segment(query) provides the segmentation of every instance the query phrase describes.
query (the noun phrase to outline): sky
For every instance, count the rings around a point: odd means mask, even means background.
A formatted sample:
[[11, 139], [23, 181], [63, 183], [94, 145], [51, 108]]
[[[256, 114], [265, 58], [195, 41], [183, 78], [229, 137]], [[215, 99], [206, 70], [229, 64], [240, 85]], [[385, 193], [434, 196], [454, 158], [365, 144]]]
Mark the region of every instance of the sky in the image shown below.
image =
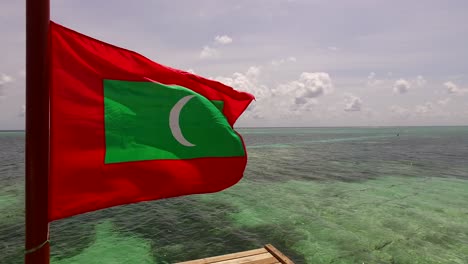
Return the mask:
[[[296, 0], [196, 0], [183, 0], [161, 1], [147, 0], [79, 1], [51, 0], [51, 19], [58, 23], [100, 40], [135, 51], [159, 63], [220, 81], [236, 89], [252, 93], [257, 98], [236, 123], [236, 127], [327, 126], [397, 126], [468, 125], [468, 10], [468, 1], [448, 0], [379, 1], [374, 0], [332, 1]], [[0, 1], [0, 129], [24, 129], [25, 117], [25, 1]]]

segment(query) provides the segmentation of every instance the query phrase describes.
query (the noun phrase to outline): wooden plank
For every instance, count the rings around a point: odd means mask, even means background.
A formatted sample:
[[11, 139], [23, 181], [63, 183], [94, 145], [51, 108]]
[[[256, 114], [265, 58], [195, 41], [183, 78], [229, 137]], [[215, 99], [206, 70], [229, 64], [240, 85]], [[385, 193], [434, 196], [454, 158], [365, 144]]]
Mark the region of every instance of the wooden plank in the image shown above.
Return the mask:
[[266, 253], [237, 258], [218, 262], [212, 263], [215, 264], [236, 264], [251, 263], [268, 264], [275, 263], [273, 262], [277, 261], [275, 257], [270, 254], [269, 252], [264, 252]]
[[295, 264], [290, 259], [273, 246], [271, 244], [267, 244], [264, 248], [257, 249], [234, 253], [218, 256], [194, 260], [183, 262], [177, 264], [245, 264]]
[[283, 264], [295, 264], [291, 260], [278, 250], [272, 245], [270, 244], [266, 244], [264, 248], [275, 257]]
[[193, 260], [181, 262], [175, 263], [178, 264], [206, 264], [207, 262], [203, 259], [196, 259], [198, 260]]
[[234, 253], [218, 256], [200, 259], [183, 262], [177, 263], [180, 264], [205, 264], [218, 262], [226, 260], [234, 259], [249, 256], [261, 254], [269, 252], [264, 248], [259, 248], [261, 249], [257, 249], [240, 252]]
[[277, 264], [275, 263], [282, 264], [280, 263], [279, 263], [277, 259], [274, 257], [272, 256], [266, 259], [259, 260], [250, 262], [247, 263], [251, 264]]

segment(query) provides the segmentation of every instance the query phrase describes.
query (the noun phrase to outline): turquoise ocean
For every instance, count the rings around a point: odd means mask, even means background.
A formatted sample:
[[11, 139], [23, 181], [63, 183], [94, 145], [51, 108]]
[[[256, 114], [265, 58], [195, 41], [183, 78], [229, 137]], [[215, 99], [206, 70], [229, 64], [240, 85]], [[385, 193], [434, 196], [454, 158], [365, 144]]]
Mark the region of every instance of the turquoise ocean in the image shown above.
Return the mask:
[[[258, 248], [269, 242], [297, 263], [468, 263], [468, 127], [399, 127], [367, 128], [265, 128], [237, 129], [244, 137], [248, 153], [248, 165], [243, 179], [236, 185], [219, 193], [181, 197], [121, 206], [84, 214], [53, 222], [50, 226], [52, 263], [171, 263]], [[22, 263], [24, 238], [24, 159], [25, 137], [23, 132], [0, 132], [0, 263]]]

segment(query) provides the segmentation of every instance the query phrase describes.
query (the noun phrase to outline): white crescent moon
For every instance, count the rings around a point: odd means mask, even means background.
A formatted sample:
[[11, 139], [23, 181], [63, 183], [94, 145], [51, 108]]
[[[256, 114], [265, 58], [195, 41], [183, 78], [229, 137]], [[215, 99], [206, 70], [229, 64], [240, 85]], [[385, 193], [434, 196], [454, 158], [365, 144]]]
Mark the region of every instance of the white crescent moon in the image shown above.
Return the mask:
[[169, 119], [169, 123], [170, 129], [174, 138], [181, 144], [188, 147], [191, 147], [196, 146], [190, 142], [183, 136], [179, 123], [180, 112], [187, 102], [195, 96], [196, 95], [188, 95], [179, 100], [173, 107], [170, 112]]

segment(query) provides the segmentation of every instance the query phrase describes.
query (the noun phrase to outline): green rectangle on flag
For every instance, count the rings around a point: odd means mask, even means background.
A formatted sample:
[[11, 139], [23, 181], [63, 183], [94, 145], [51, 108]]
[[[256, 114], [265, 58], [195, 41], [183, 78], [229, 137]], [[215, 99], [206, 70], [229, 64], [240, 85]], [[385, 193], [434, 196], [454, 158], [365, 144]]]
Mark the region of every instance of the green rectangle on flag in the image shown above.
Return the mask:
[[243, 144], [237, 133], [232, 129], [222, 111], [224, 101], [212, 101], [189, 89], [174, 85], [166, 85], [150, 82], [137, 82], [113, 80], [104, 80], [105, 131], [106, 143], [105, 164], [147, 160], [176, 159], [186, 159], [208, 157], [232, 157], [245, 155]]

